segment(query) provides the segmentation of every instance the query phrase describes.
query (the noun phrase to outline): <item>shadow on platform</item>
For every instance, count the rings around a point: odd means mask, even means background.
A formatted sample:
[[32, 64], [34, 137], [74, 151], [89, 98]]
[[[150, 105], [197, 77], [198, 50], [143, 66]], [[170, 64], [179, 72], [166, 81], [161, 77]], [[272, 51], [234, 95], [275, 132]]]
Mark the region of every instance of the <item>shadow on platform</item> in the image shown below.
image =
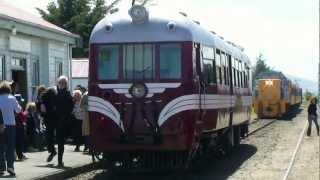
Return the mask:
[[44, 165], [36, 165], [35, 167], [50, 168], [58, 169], [67, 170], [72, 169], [72, 167], [66, 166], [61, 167], [57, 165], [51, 164], [48, 164]]
[[152, 179], [157, 180], [213, 180], [211, 179], [218, 180], [224, 180], [231, 176], [235, 171], [239, 169], [244, 162], [249, 159], [257, 152], [257, 148], [254, 146], [246, 144], [241, 144], [238, 148], [233, 151], [229, 156], [217, 156], [208, 154], [203, 157], [200, 164], [193, 169], [195, 170], [190, 170], [186, 172], [180, 173], [167, 173], [157, 174], [151, 173], [145, 174], [147, 173], [141, 174], [143, 173], [137, 174], [129, 174], [113, 175], [105, 171], [96, 175], [93, 179], [98, 180], [102, 179], [123, 180], [131, 179], [148, 180]]
[[295, 108], [291, 110], [280, 118], [277, 120], [290, 121], [292, 120], [299, 115], [303, 110], [303, 108], [299, 107], [300, 108]]

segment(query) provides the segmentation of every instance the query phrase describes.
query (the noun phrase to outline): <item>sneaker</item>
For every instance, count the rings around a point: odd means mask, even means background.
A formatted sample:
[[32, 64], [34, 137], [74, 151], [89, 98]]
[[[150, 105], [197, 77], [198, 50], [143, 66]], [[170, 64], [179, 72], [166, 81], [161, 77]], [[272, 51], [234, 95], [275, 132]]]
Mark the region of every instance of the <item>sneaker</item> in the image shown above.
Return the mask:
[[51, 162], [54, 157], [54, 156], [58, 153], [54, 152], [50, 154], [47, 159], [47, 162]]
[[13, 168], [8, 168], [7, 171], [11, 176], [16, 176], [15, 172]]

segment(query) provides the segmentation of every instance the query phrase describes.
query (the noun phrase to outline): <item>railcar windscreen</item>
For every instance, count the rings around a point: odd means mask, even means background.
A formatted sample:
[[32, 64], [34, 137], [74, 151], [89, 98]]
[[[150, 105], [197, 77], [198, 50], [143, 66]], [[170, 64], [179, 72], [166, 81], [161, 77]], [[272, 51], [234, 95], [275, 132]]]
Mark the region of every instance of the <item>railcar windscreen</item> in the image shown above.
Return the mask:
[[[166, 44], [135, 44], [113, 45], [103, 45], [99, 46], [98, 61], [98, 80], [118, 80], [121, 76], [118, 75], [122, 73], [122, 77], [125, 81], [148, 80], [164, 79], [165, 80], [178, 80], [181, 78], [182, 60], [182, 55], [181, 44], [173, 43]], [[156, 77], [157, 69], [159, 73], [158, 77]], [[157, 55], [156, 49], [160, 49], [159, 50]], [[123, 67], [119, 67], [121, 63]], [[121, 52], [123, 54], [120, 56]]]
[[154, 79], [155, 77], [155, 45], [149, 44], [137, 44], [133, 45], [124, 45], [123, 52], [124, 78], [127, 80], [131, 80]]
[[181, 49], [180, 45], [171, 44], [167, 44], [165, 45], [160, 45], [160, 78], [165, 79], [179, 79], [181, 76]]
[[105, 45], [99, 47], [98, 64], [98, 78], [101, 80], [115, 80], [118, 78], [119, 54], [119, 46], [113, 45]]

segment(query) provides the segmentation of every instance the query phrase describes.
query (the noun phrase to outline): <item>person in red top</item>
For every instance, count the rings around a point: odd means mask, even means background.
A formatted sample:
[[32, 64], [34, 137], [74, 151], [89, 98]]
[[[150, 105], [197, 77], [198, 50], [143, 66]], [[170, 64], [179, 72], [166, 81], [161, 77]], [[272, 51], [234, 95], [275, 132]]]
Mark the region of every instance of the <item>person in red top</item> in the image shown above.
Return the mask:
[[[27, 119], [27, 113], [23, 111], [22, 111], [16, 115], [16, 152], [18, 160], [22, 161], [26, 159], [26, 156], [23, 154], [25, 145], [25, 130]], [[15, 96], [19, 104], [22, 105], [23, 101], [23, 100], [19, 94], [15, 95]]]

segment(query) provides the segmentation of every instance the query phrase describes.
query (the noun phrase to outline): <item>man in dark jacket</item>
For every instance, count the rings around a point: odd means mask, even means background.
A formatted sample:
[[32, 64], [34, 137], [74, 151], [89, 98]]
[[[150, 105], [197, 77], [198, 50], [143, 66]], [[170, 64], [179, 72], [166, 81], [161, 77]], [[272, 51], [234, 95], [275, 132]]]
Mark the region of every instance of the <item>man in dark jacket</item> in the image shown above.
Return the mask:
[[70, 92], [68, 89], [68, 81], [67, 77], [63, 76], [62, 76], [58, 78], [57, 85], [57, 94], [55, 102], [56, 104], [57, 123], [57, 127], [56, 131], [57, 133], [58, 153], [58, 165], [60, 166], [64, 166], [63, 161], [64, 145], [70, 123], [70, 120], [74, 104], [73, 105], [73, 100]]
[[50, 154], [47, 160], [49, 163], [53, 158], [56, 154], [57, 154], [54, 145], [54, 132], [57, 126], [56, 105], [55, 101], [57, 93], [55, 88], [53, 87], [49, 87], [45, 92], [42, 97], [42, 101], [40, 105], [40, 110], [42, 115], [44, 119], [44, 123], [46, 127], [46, 137], [47, 149]]

